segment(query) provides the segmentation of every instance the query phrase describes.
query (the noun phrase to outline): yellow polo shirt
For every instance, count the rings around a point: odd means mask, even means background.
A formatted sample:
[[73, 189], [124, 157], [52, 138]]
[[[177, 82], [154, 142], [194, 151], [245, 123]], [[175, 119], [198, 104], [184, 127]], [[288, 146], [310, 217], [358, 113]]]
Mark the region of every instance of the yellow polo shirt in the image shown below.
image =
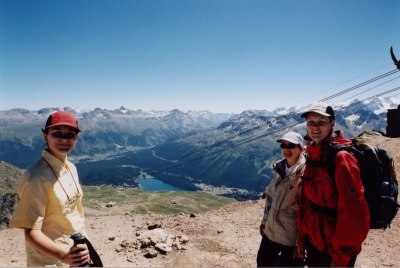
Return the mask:
[[[73, 245], [73, 241], [69, 237], [76, 232], [80, 232], [86, 236], [82, 201], [82, 193], [76, 168], [72, 163], [67, 160], [63, 162], [44, 149], [42, 153], [42, 158], [38, 161], [25, 172], [21, 179], [18, 190], [20, 199], [14, 212], [10, 224], [11, 228], [34, 229], [40, 230], [47, 236], [60, 246], [68, 249]], [[32, 246], [30, 243], [26, 242], [27, 266], [49, 266], [47, 265], [67, 266], [56, 259], [42, 253]]]

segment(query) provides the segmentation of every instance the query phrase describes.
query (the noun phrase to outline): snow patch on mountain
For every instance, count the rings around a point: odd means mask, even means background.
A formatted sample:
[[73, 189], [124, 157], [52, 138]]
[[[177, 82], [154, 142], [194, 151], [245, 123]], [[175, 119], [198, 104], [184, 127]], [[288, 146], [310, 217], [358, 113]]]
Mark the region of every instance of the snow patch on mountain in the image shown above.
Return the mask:
[[349, 122], [354, 122], [360, 118], [360, 116], [355, 114], [353, 114], [351, 115], [346, 117], [345, 120]]
[[394, 97], [390, 97], [392, 98], [382, 99], [381, 98], [380, 107], [376, 107], [378, 108], [374, 111], [375, 114], [379, 114], [387, 112], [388, 109], [394, 109], [398, 107], [396, 106], [400, 104], [400, 98]]

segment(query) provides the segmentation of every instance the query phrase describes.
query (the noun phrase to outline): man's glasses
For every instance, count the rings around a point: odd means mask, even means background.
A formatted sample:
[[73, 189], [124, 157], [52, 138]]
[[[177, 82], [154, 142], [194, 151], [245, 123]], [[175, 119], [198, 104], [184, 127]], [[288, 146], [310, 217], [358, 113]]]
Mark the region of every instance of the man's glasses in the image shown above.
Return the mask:
[[305, 123], [307, 123], [307, 126], [320, 127], [322, 127], [330, 123], [330, 121], [326, 120], [312, 121], [314, 120], [309, 120]]
[[67, 132], [55, 131], [57, 132], [53, 132], [49, 134], [55, 138], [60, 139], [68, 139], [68, 140], [72, 139], [76, 139], [77, 135], [75, 132]]
[[280, 148], [285, 149], [293, 149], [298, 146], [298, 145], [291, 143], [281, 143], [280, 146]]

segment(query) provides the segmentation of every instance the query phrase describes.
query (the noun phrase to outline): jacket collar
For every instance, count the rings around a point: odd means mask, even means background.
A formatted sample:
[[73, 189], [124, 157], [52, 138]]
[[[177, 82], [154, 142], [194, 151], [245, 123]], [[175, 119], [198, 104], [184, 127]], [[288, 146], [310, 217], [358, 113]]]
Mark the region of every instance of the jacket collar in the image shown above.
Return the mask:
[[345, 139], [341, 130], [336, 130], [331, 133], [331, 135], [324, 140], [319, 144], [318, 145], [312, 144], [311, 146], [307, 146], [307, 152], [311, 159], [316, 160], [321, 160], [321, 156], [326, 154], [329, 149], [331, 144], [344, 144], [349, 145], [353, 142], [349, 139]]
[[285, 158], [276, 162], [273, 167], [274, 170], [278, 173], [281, 178], [284, 178], [290, 175], [295, 173], [303, 167], [306, 161], [304, 154], [305, 153], [301, 153], [297, 162], [294, 166], [295, 166], [292, 173], [290, 174], [285, 174], [286, 172], [287, 161]]

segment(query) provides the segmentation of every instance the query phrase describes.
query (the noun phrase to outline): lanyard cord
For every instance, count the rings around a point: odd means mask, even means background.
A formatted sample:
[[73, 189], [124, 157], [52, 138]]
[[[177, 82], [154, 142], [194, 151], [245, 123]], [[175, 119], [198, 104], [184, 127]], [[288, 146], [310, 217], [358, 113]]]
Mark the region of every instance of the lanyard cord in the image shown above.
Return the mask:
[[[53, 168], [49, 163], [44, 157], [41, 157], [46, 163], [49, 166], [60, 185], [66, 195], [69, 202], [71, 202], [72, 201], [66, 191], [59, 178]], [[80, 194], [79, 189], [76, 182], [74, 177], [72, 173], [68, 167], [67, 168], [67, 169], [69, 172], [76, 187], [77, 191], [77, 195], [79, 198]]]

